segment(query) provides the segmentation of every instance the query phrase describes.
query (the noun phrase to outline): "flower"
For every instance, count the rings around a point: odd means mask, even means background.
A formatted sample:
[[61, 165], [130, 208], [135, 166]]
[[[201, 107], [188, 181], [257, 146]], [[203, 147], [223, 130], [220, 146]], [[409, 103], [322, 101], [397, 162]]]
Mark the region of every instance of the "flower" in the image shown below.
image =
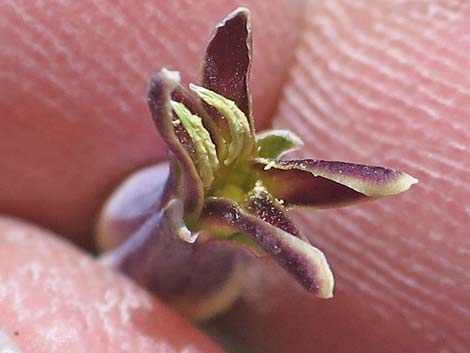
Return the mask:
[[[209, 42], [202, 67], [200, 85], [190, 84], [189, 91], [181, 85], [179, 73], [163, 69], [151, 78], [148, 100], [153, 119], [168, 148], [170, 164], [170, 174], [154, 213], [126, 243], [112, 252], [109, 262], [161, 296], [187, 309], [195, 306], [195, 298], [219, 298], [230, 282], [228, 278], [239, 269], [239, 247], [247, 248], [259, 256], [269, 256], [286, 270], [305, 288], [319, 297], [330, 298], [333, 294], [334, 279], [324, 254], [308, 242], [287, 215], [287, 211], [297, 206], [307, 206], [317, 208], [342, 206], [404, 191], [418, 181], [406, 173], [380, 167], [311, 159], [287, 160], [283, 158], [285, 154], [302, 146], [300, 138], [288, 130], [272, 130], [255, 135], [250, 88], [250, 73], [252, 53], [249, 14], [247, 9], [239, 8], [225, 18], [216, 28]], [[205, 307], [192, 316], [201, 317], [219, 309], [210, 309], [199, 301], [198, 308]], [[238, 294], [234, 289], [233, 299]]]

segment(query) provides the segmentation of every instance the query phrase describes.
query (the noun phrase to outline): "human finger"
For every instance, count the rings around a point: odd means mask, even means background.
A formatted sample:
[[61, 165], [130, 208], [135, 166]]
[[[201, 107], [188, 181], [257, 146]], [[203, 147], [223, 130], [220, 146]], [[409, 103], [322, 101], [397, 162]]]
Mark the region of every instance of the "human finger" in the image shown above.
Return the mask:
[[0, 218], [0, 327], [4, 336], [10, 336], [10, 344], [0, 334], [0, 350], [9, 349], [15, 345], [23, 353], [86, 352], [176, 352], [195, 353], [223, 352], [216, 345], [172, 310], [125, 278], [101, 266], [91, 258], [52, 234], [33, 225], [9, 218]]

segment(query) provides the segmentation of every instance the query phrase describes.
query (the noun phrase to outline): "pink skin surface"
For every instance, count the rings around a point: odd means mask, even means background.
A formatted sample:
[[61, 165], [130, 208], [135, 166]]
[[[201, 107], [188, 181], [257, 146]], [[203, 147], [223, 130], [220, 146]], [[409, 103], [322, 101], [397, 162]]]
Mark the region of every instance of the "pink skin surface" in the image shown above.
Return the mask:
[[[470, 245], [468, 229], [470, 190], [467, 163], [470, 159], [470, 111], [468, 19], [470, 9], [465, 2], [451, 1], [430, 2], [350, 1], [311, 2], [307, 11], [287, 0], [276, 7], [269, 1], [253, 3], [255, 63], [253, 79], [256, 120], [265, 121], [275, 110], [273, 126], [291, 128], [306, 141], [305, 156], [382, 165], [404, 170], [419, 178], [421, 183], [407, 194], [342, 210], [297, 212], [300, 230], [327, 254], [336, 276], [337, 287], [334, 300], [322, 301], [311, 298], [271, 263], [256, 264], [246, 276], [246, 289], [238, 306], [219, 321], [241, 341], [261, 352], [393, 353], [398, 352], [467, 352], [470, 341], [470, 278], [468, 274]], [[55, 5], [47, 9], [12, 1], [5, 7], [1, 33], [4, 73], [2, 77], [0, 147], [3, 168], [0, 178], [0, 210], [42, 223], [87, 245], [98, 206], [115, 184], [129, 172], [164, 155], [143, 100], [149, 74], [164, 64], [182, 71], [184, 79], [193, 81], [211, 25], [235, 7], [236, 3], [203, 1], [192, 4], [175, 2], [149, 5], [155, 11], [117, 6], [76, 3], [71, 7]], [[303, 34], [281, 98], [277, 101], [292, 53], [297, 34]], [[16, 251], [12, 246], [1, 261], [14, 260]], [[184, 22], [186, 34], [174, 24]], [[118, 11], [119, 16], [103, 15], [108, 11]], [[304, 25], [298, 13], [302, 12], [307, 20]]]
[[[88, 352], [147, 352], [190, 353], [223, 352], [178, 315], [127, 279], [101, 266], [89, 256], [84, 254], [56, 236], [35, 226], [6, 218], [0, 218], [0, 329], [13, 340], [23, 353]], [[4, 346], [0, 344], [0, 351], [4, 352]]]

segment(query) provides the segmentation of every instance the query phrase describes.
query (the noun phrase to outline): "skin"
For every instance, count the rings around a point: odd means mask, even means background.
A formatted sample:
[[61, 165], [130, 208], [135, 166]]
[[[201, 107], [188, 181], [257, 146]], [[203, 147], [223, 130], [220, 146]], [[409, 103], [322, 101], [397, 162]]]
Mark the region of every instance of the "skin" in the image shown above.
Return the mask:
[[[266, 123], [270, 116], [275, 127], [291, 127], [306, 141], [305, 155], [388, 166], [407, 171], [420, 179], [420, 184], [409, 193], [375, 203], [342, 210], [300, 212], [296, 215], [300, 230], [327, 254], [338, 281], [334, 301], [319, 301], [308, 296], [271, 263], [256, 263], [246, 275], [246, 289], [238, 306], [217, 322], [241, 341], [261, 352], [465, 352], [470, 342], [469, 326], [468, 227], [470, 190], [468, 186], [469, 172], [464, 163], [470, 159], [469, 135], [470, 123], [468, 77], [470, 66], [466, 21], [469, 7], [445, 1], [433, 6], [419, 3], [361, 2], [311, 2], [306, 9], [285, 3], [252, 6], [255, 33], [254, 98], [257, 121]], [[148, 74], [165, 64], [181, 70], [184, 78], [193, 80], [206, 38], [212, 24], [235, 7], [235, 3], [219, 2], [214, 5], [196, 3], [191, 12], [161, 4], [159, 21], [151, 21], [159, 33], [165, 27], [172, 41], [155, 41], [156, 35], [141, 29], [135, 34], [108, 19], [100, 37], [91, 36], [84, 18], [76, 16], [75, 30], [82, 30], [75, 40], [66, 40], [62, 22], [50, 20], [51, 31], [66, 44], [60, 46], [42, 32], [33, 31], [33, 22], [46, 20], [39, 6], [15, 8], [7, 5], [7, 21], [21, 20], [30, 24], [17, 29], [36, 49], [1, 30], [3, 47], [12, 49], [0, 57], [6, 72], [14, 72], [16, 76], [2, 79], [2, 124], [0, 143], [4, 168], [0, 177], [1, 211], [41, 223], [84, 244], [90, 244], [90, 232], [98, 207], [115, 184], [130, 171], [164, 156], [143, 101]], [[169, 28], [162, 22], [179, 11], [174, 23], [194, 23], [187, 35]], [[136, 47], [136, 38], [145, 38], [146, 53], [136, 52], [126, 64], [120, 55]], [[20, 255], [26, 260], [32, 253], [11, 248], [2, 259], [7, 262]], [[145, 22], [136, 9], [123, 23]], [[103, 12], [84, 3], [83, 8], [93, 19]], [[301, 36], [295, 62], [290, 55], [297, 34]], [[119, 81], [109, 72], [109, 68], [119, 68]], [[119, 37], [119, 42], [111, 48], [103, 45]], [[284, 20], [269, 19], [270, 10]], [[9, 223], [10, 230], [23, 226], [18, 223]], [[109, 62], [109, 66], [96, 67], [96, 62]], [[308, 19], [304, 28], [300, 13]], [[284, 82], [289, 69], [291, 79]], [[278, 100], [283, 85], [286, 90]], [[34, 300], [27, 305], [35, 309]]]
[[[91, 257], [83, 253], [54, 234], [14, 219], [2, 218], [0, 222], [0, 232], [2, 239], [0, 250], [0, 325], [3, 334], [9, 336], [23, 353], [34, 352], [42, 353], [65, 352], [169, 352], [223, 352], [218, 347], [173, 311], [124, 277], [101, 266]], [[0, 342], [0, 350], [4, 351], [4, 343]]]

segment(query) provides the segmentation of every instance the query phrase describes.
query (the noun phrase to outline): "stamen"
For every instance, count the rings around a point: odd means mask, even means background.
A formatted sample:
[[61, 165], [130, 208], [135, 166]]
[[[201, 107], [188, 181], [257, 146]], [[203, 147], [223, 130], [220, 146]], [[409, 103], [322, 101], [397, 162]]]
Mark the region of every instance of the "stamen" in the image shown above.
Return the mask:
[[202, 100], [216, 109], [227, 119], [232, 139], [231, 143], [229, 147], [228, 156], [224, 162], [225, 166], [231, 163], [242, 154], [250, 152], [253, 146], [253, 141], [251, 137], [251, 132], [248, 120], [244, 113], [236, 106], [235, 102], [203, 87], [192, 84], [188, 87], [199, 96]]

